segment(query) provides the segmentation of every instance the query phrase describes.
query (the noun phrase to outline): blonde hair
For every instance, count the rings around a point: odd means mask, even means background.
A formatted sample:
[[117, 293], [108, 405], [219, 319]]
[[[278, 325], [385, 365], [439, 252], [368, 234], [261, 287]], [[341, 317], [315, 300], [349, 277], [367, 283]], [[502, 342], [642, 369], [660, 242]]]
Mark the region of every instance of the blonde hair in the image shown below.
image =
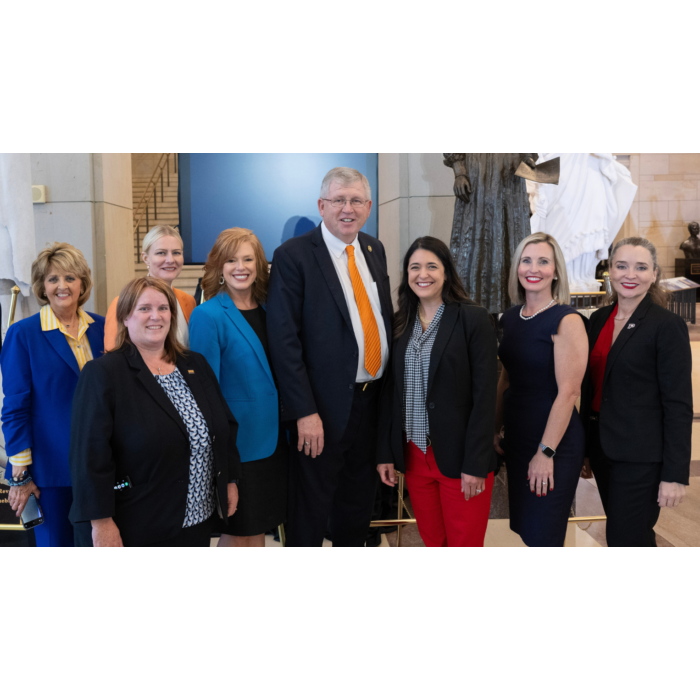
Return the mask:
[[[641, 247], [647, 250], [651, 256], [654, 270], [657, 274], [656, 279], [649, 288], [648, 292], [651, 296], [652, 302], [666, 308], [668, 301], [668, 293], [660, 287], [659, 282], [662, 276], [662, 272], [657, 259], [657, 252], [655, 246], [648, 239], [640, 237], [629, 237], [620, 240], [616, 243], [610, 256], [609, 268], [611, 269], [617, 252], [621, 247], [626, 246]], [[618, 299], [617, 292], [611, 287], [612, 291], [605, 301], [609, 304], [617, 303]]]
[[181, 236], [178, 230], [168, 225], [157, 225], [150, 230], [143, 239], [142, 244], [142, 255], [147, 254], [151, 246], [159, 239], [166, 236], [171, 236], [175, 238], [179, 241], [181, 247], [185, 247]]
[[170, 327], [164, 343], [164, 358], [170, 362], [176, 362], [177, 357], [185, 354], [185, 349], [177, 340], [178, 303], [174, 293], [169, 285], [162, 280], [153, 277], [135, 278], [127, 283], [119, 295], [116, 312], [117, 324], [117, 334], [114, 348], [110, 352], [117, 352], [125, 349], [133, 344], [130, 338], [128, 329], [124, 322], [132, 313], [144, 291], [149, 288], [162, 293], [167, 298], [171, 315]]
[[243, 242], [249, 242], [254, 249], [256, 269], [256, 278], [252, 287], [252, 297], [259, 304], [264, 304], [267, 298], [269, 275], [269, 268], [263, 246], [251, 230], [240, 228], [229, 228], [220, 233], [211, 250], [204, 266], [204, 272], [201, 284], [205, 300], [210, 299], [226, 287], [220, 283], [224, 264], [234, 256]]
[[70, 244], [57, 242], [41, 251], [31, 266], [31, 281], [32, 289], [40, 305], [47, 305], [48, 301], [45, 294], [45, 280], [52, 267], [66, 274], [75, 274], [81, 281], [81, 291], [78, 301], [78, 308], [82, 307], [89, 298], [92, 287], [91, 271], [82, 252]]
[[518, 278], [518, 269], [524, 250], [528, 245], [545, 242], [553, 249], [555, 268], [555, 275], [557, 279], [552, 282], [552, 297], [558, 303], [564, 305], [570, 305], [570, 296], [566, 263], [562, 252], [556, 240], [548, 234], [539, 232], [531, 235], [522, 240], [516, 249], [510, 267], [508, 289], [511, 303], [515, 305], [525, 303], [525, 291]]

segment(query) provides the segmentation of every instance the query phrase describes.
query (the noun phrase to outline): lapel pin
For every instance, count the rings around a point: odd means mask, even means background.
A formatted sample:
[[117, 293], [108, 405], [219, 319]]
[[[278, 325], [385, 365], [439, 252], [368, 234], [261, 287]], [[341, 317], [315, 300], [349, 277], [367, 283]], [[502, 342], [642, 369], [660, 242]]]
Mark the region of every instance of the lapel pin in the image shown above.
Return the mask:
[[188, 370], [189, 375], [190, 374], [194, 374], [196, 372], [193, 370]]
[[372, 252], [372, 247], [368, 245], [368, 252]]
[[629, 330], [635, 328], [635, 324], [631, 323], [630, 323], [627, 328]]

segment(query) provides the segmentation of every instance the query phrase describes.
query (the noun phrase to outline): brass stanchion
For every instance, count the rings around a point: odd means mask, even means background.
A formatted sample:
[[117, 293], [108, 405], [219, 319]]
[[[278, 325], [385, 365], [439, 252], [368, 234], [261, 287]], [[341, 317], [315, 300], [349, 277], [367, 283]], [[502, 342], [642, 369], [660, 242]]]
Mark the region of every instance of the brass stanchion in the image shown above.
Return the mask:
[[14, 322], [14, 318], [16, 309], [17, 298], [20, 292], [19, 286], [14, 285], [11, 290], [11, 301], [8, 315], [8, 319], [7, 328]]

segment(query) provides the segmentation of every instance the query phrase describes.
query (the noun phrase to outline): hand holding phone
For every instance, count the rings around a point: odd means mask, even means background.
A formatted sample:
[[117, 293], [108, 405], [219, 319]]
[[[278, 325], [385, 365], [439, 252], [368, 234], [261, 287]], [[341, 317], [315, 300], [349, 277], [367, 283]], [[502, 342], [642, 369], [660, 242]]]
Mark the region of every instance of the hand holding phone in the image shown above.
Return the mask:
[[42, 524], [44, 521], [43, 514], [41, 510], [39, 502], [34, 493], [31, 493], [25, 506], [21, 513], [20, 519], [21, 523], [25, 529], [30, 529]]

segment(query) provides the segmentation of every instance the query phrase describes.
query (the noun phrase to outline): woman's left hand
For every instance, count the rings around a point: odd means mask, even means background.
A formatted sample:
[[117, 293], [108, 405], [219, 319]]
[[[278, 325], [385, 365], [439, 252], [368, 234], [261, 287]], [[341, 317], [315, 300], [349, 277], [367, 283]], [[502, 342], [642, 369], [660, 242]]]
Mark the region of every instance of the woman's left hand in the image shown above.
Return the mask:
[[684, 500], [686, 487], [682, 484], [662, 481], [659, 486], [658, 499], [658, 503], [660, 507], [674, 507], [679, 505]]
[[481, 494], [485, 489], [485, 478], [472, 476], [462, 473], [461, 478], [461, 489], [464, 494], [465, 500], [468, 500]]
[[529, 464], [528, 476], [531, 492], [536, 493], [538, 497], [546, 496], [548, 490], [553, 490], [554, 486], [553, 471], [553, 458], [548, 458], [543, 452], [538, 451]]
[[227, 491], [228, 497], [228, 511], [227, 516], [230, 517], [236, 512], [238, 503], [239, 496], [238, 489], [238, 485], [234, 483], [229, 483]]

